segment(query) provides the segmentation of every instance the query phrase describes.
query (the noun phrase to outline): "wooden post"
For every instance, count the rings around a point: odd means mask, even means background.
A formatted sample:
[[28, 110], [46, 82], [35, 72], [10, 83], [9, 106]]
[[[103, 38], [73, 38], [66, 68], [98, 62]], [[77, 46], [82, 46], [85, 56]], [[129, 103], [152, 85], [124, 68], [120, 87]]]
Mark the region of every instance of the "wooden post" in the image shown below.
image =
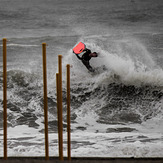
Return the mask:
[[70, 129], [71, 125], [70, 127], [71, 120], [70, 115], [70, 66], [68, 63], [67, 68], [67, 141], [68, 139], [67, 145], [68, 149], [67, 147], [68, 154], [67, 152], [68, 156], [68, 159], [70, 162], [71, 158], [71, 127]]
[[3, 40], [3, 120], [4, 136], [4, 160], [7, 160], [7, 45], [6, 47], [7, 40], [5, 37]]
[[[57, 109], [58, 123], [58, 141], [59, 139], [58, 143], [59, 151], [60, 151], [60, 115], [59, 110], [60, 112], [60, 105], [59, 107], [60, 101], [59, 102], [60, 98], [59, 92], [60, 94], [59, 87], [59, 73], [57, 73], [56, 76], [56, 86], [57, 90], [56, 88], [57, 94]], [[60, 156], [60, 152], [59, 153]]]
[[62, 160], [63, 160], [63, 131], [62, 116], [62, 55], [59, 55], [58, 58], [58, 66], [59, 74], [58, 76], [59, 80], [58, 78], [59, 84], [58, 82], [59, 88], [59, 93], [60, 91], [59, 96], [59, 124], [60, 122], [59, 127], [59, 159]]
[[49, 155], [48, 140], [48, 109], [47, 94], [47, 81], [46, 66], [46, 43], [42, 43], [42, 47], [43, 63], [43, 76], [44, 92], [44, 115], [45, 131], [45, 156], [46, 158], [44, 159], [49, 160]]

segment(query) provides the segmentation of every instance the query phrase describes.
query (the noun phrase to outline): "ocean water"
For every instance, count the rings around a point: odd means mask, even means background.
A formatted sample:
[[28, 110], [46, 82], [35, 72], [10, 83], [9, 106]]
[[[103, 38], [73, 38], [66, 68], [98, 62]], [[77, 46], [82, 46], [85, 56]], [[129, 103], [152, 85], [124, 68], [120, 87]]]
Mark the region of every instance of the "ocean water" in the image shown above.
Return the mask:
[[[63, 112], [64, 156], [67, 156], [66, 109], [66, 64], [71, 64], [71, 124], [72, 156], [81, 157], [163, 157], [163, 44], [163, 0], [157, 0], [114, 0], [27, 0], [0, 0], [0, 112], [0, 156], [3, 157], [3, 80], [2, 75], [3, 71], [2, 60], [2, 38], [7, 38], [7, 95], [8, 99], [7, 103], [8, 121], [8, 156], [45, 156], [44, 133], [43, 91], [42, 68], [42, 43], [47, 42], [48, 105], [49, 125], [49, 150], [50, 156], [58, 156], [57, 112], [56, 103], [56, 82], [55, 75], [58, 71], [58, 54], [63, 55]], [[89, 73], [88, 71], [72, 52], [72, 48], [80, 41], [84, 42], [87, 47], [99, 54], [98, 58], [91, 59], [90, 63], [95, 70], [95, 73]]]

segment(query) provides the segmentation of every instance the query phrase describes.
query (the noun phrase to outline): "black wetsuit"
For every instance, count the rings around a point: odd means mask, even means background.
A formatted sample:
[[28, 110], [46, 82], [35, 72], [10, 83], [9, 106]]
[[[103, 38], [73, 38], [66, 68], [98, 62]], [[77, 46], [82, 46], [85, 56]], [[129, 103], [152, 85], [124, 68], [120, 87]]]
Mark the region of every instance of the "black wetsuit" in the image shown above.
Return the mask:
[[79, 55], [75, 55], [79, 58], [89, 71], [94, 72], [93, 68], [90, 66], [89, 61], [91, 58], [89, 55], [91, 52], [91, 50], [87, 49], [83, 50], [86, 52], [82, 55], [82, 57], [77, 56]]

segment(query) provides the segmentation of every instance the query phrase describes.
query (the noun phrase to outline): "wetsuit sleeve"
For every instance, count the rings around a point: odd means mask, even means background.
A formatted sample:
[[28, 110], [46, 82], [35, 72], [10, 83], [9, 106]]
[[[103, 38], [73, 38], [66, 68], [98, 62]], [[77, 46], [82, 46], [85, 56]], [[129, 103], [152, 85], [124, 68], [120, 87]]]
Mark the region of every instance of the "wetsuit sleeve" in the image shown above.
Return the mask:
[[80, 58], [76, 53], [76, 55], [78, 59], [82, 60], [81, 56]]

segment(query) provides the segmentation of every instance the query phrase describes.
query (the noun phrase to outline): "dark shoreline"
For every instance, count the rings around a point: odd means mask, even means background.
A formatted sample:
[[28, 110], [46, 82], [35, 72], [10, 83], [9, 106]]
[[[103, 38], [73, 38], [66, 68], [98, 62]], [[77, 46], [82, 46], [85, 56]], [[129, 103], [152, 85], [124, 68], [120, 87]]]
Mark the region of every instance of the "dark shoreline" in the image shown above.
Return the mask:
[[127, 158], [114, 158], [96, 157], [72, 157], [71, 161], [68, 161], [67, 158], [64, 158], [64, 161], [60, 161], [58, 157], [50, 157], [49, 160], [45, 160], [45, 157], [8, 157], [8, 159], [6, 160], [3, 159], [3, 157], [0, 158], [0, 163], [22, 163], [22, 160], [25, 163], [51, 163], [55, 161], [56, 162], [64, 162], [69, 163], [67, 162], [84, 163], [99, 163], [97, 162], [104, 163], [137, 163], [156, 163], [163, 163], [163, 159], [162, 157], [158, 158], [160, 157], [155, 158], [157, 157], [134, 158], [135, 157]]

